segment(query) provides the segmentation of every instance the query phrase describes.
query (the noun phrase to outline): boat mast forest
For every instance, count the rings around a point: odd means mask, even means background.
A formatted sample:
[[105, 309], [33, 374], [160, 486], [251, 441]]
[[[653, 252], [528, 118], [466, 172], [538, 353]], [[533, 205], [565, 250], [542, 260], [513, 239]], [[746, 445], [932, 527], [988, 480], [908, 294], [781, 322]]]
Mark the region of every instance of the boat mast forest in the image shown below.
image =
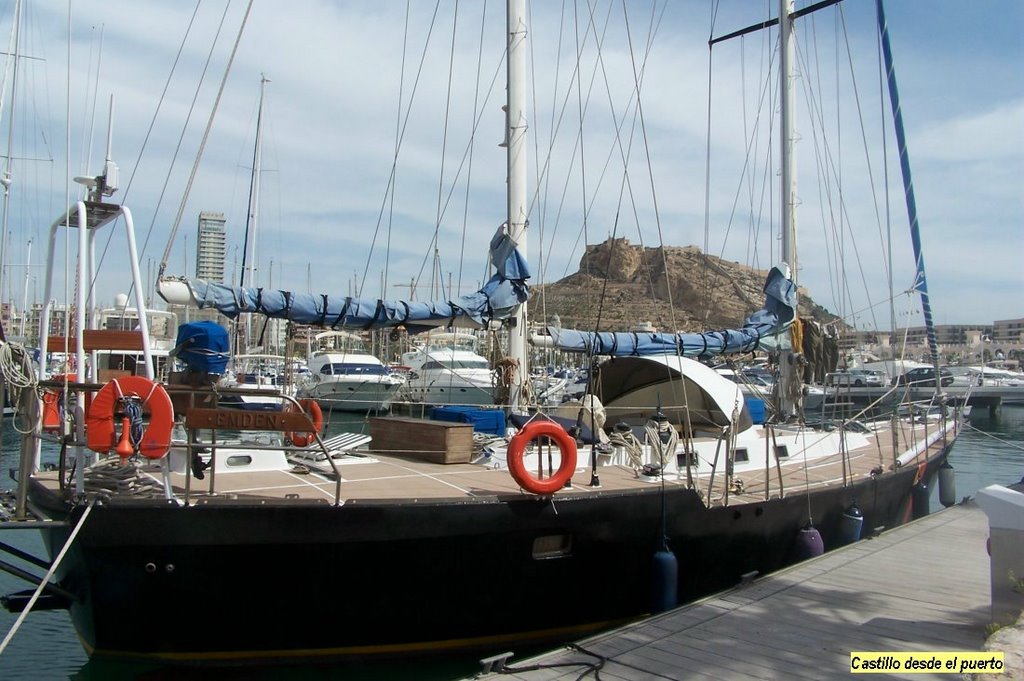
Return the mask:
[[[592, 364], [587, 396], [564, 412], [522, 405], [525, 389], [502, 411], [512, 426], [481, 440], [470, 424], [390, 416], [372, 417], [369, 433], [327, 433], [319, 410], [283, 392], [272, 394], [282, 409], [257, 414], [226, 407], [220, 400], [238, 392], [218, 385], [224, 369], [217, 338], [195, 333], [180, 342], [176, 354], [187, 368], [165, 383], [153, 380], [150, 356], [139, 374], [102, 380], [94, 370], [56, 380], [40, 362], [35, 381], [16, 392], [22, 436], [18, 490], [4, 496], [4, 515], [39, 529], [46, 551], [20, 573], [31, 588], [4, 597], [6, 608], [28, 614], [37, 604], [66, 609], [89, 656], [207, 665], [302, 658], [379, 658], [416, 655], [494, 654], [518, 646], [567, 641], [665, 609], [861, 538], [865, 528], [889, 528], [928, 511], [928, 487], [945, 467], [962, 415], [938, 393], [908, 406], [895, 399], [882, 418], [838, 412], [816, 424], [800, 416], [801, 379], [785, 389], [783, 408], [767, 415], [730, 379], [698, 359], [765, 351], [798, 365], [795, 235], [765, 283], [766, 304], [737, 329], [690, 333], [574, 331], [557, 328], [530, 337], [525, 305], [529, 295], [525, 232], [532, 213], [526, 167], [528, 18], [524, 0], [508, 0], [501, 53], [508, 70], [503, 131], [507, 164], [507, 212], [490, 242], [491, 277], [473, 294], [426, 302], [264, 289], [166, 275], [164, 261], [157, 290], [164, 299], [217, 310], [228, 319], [251, 313], [331, 329], [404, 328], [409, 331], [488, 327], [505, 320], [523, 381], [527, 340], [585, 353]], [[75, 202], [50, 230], [77, 229], [79, 259], [86, 264], [97, 231], [123, 216], [141, 320], [146, 318], [130, 211], [104, 192], [114, 174], [109, 160], [87, 199]], [[80, 323], [63, 341], [83, 356], [105, 342], [149, 344], [145, 331], [114, 335], [90, 329], [83, 285], [78, 287]], [[288, 574], [314, 574], [331, 588], [301, 599], [290, 589], [267, 589]], [[779, 0], [783, 52], [798, 16], [791, 0]], [[46, 422], [47, 405], [65, 405], [55, 423]], [[632, 77], [636, 116], [641, 116], [639, 78]], [[46, 327], [39, 329], [40, 348], [51, 341]], [[786, 89], [792, 80], [784, 68], [778, 82]], [[79, 284], [92, 280], [88, 269], [80, 270]]]

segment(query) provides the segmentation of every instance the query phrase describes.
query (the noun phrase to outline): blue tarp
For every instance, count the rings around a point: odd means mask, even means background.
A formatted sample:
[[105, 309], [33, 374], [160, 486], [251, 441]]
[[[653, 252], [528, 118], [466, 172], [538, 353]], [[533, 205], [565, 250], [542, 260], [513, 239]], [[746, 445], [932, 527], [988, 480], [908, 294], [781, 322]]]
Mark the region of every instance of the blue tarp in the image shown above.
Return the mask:
[[461, 406], [441, 406], [432, 409], [430, 415], [431, 420], [472, 424], [474, 431], [496, 435], [504, 435], [506, 424], [504, 412], [500, 409], [485, 409], [477, 407]]
[[520, 304], [527, 300], [530, 291], [526, 282], [530, 275], [526, 262], [502, 227], [490, 242], [491, 256], [497, 271], [479, 291], [454, 299], [422, 302], [359, 298], [348, 296], [311, 295], [280, 290], [234, 286], [197, 279], [180, 278], [187, 286], [200, 309], [213, 308], [231, 319], [245, 312], [326, 328], [368, 329], [404, 326], [411, 334], [445, 326], [467, 326], [486, 327], [490, 321], [503, 319], [512, 316]]
[[547, 331], [552, 338], [555, 347], [564, 351], [585, 353], [591, 355], [632, 356], [667, 355], [696, 357], [777, 349], [789, 347], [789, 328], [796, 316], [796, 285], [784, 276], [781, 270], [773, 268], [768, 275], [764, 288], [766, 299], [764, 308], [747, 317], [742, 328], [698, 333], [617, 332], [590, 332], [549, 327]]
[[220, 374], [225, 372], [229, 356], [229, 343], [227, 331], [214, 321], [199, 321], [179, 325], [174, 353], [191, 371]]

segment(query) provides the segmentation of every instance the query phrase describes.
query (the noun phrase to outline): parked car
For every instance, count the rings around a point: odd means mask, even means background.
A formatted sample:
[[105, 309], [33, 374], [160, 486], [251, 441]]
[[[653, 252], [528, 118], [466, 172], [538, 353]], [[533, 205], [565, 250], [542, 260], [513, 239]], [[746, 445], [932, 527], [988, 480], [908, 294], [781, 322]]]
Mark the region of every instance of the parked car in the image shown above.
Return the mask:
[[[910, 370], [903, 374], [897, 376], [892, 379], [892, 386], [903, 385], [908, 385], [911, 387], [932, 387], [936, 386], [935, 373], [934, 367], [919, 367]], [[954, 381], [954, 377], [948, 369], [940, 368], [940, 378], [941, 386], [946, 386], [951, 385]]]
[[834, 372], [826, 375], [825, 382], [826, 386], [880, 387], [885, 384], [884, 372], [862, 369], [851, 369], [844, 372]]

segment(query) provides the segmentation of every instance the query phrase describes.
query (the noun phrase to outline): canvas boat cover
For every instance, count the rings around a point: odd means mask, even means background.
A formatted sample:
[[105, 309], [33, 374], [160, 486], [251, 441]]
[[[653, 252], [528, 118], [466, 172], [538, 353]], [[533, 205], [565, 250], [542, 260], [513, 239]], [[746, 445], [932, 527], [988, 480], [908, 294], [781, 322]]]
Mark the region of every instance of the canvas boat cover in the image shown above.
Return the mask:
[[757, 350], [767, 351], [788, 348], [790, 341], [788, 330], [796, 316], [796, 286], [775, 266], [769, 273], [763, 290], [766, 296], [765, 306], [748, 317], [741, 328], [697, 333], [621, 332], [593, 332], [547, 327], [553, 346], [564, 351], [585, 353], [589, 355], [631, 356], [647, 356], [660, 355], [697, 357], [750, 352]]
[[528, 300], [529, 290], [526, 280], [530, 277], [526, 261], [502, 226], [492, 239], [490, 246], [491, 258], [497, 271], [477, 292], [453, 300], [415, 301], [372, 299], [347, 296], [314, 295], [252, 287], [232, 286], [193, 278], [181, 277], [161, 279], [157, 291], [167, 303], [195, 305], [201, 309], [213, 308], [231, 319], [249, 313], [331, 329], [371, 329], [404, 326], [410, 334], [440, 327], [484, 328], [492, 321], [498, 321], [512, 316], [520, 304]]

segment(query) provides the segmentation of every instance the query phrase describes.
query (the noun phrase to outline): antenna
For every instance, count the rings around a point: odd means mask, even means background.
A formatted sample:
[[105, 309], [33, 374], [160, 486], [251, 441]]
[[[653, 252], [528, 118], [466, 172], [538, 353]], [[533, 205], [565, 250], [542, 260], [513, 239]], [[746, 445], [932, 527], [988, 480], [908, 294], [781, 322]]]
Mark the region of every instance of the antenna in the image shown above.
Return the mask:
[[119, 168], [112, 160], [112, 139], [114, 98], [111, 94], [108, 122], [106, 153], [103, 171], [101, 175], [90, 177], [76, 176], [73, 180], [77, 183], [89, 188], [90, 200], [100, 202], [104, 196], [111, 196], [117, 191], [119, 183]]

